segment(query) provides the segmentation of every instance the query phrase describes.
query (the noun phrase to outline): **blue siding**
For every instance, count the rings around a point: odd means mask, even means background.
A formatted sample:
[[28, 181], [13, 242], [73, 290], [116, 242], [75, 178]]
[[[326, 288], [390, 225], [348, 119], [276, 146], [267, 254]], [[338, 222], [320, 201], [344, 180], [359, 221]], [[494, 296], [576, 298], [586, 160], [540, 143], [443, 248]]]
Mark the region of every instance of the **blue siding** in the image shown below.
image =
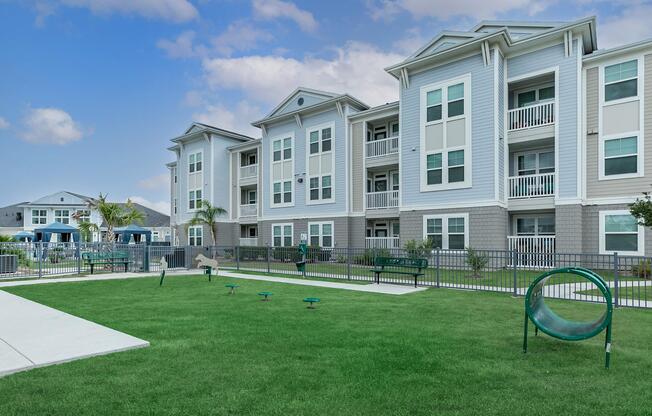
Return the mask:
[[559, 66], [559, 97], [557, 97], [559, 119], [557, 120], [559, 137], [555, 139], [559, 142], [557, 151], [559, 184], [558, 195], [563, 198], [572, 198], [577, 196], [577, 118], [578, 114], [577, 103], [577, 91], [579, 87], [577, 81], [578, 58], [576, 54], [577, 50], [577, 41], [574, 41], [573, 54], [569, 57], [565, 57], [563, 44], [557, 45], [508, 59], [508, 74], [509, 78], [557, 66]]
[[[294, 120], [288, 121], [267, 126], [267, 134], [262, 139], [262, 165], [263, 172], [261, 188], [263, 201], [263, 217], [276, 217], [299, 218], [303, 215], [315, 215], [341, 213], [346, 213], [346, 185], [345, 180], [346, 162], [345, 127], [344, 120], [333, 106], [331, 110], [308, 116], [302, 116], [302, 122], [303, 128], [299, 128]], [[334, 186], [335, 203], [329, 203], [310, 205], [306, 205], [306, 192], [308, 188], [306, 158], [306, 130], [314, 126], [321, 125], [330, 122], [335, 122], [335, 128], [333, 142], [335, 165], [332, 182]], [[271, 208], [271, 187], [270, 182], [271, 172], [270, 139], [277, 138], [289, 132], [294, 132], [295, 182], [294, 207]], [[304, 179], [303, 183], [297, 183], [297, 174]]]
[[[482, 56], [479, 54], [474, 56], [410, 76], [410, 87], [406, 89], [401, 85], [400, 97], [401, 101], [401, 183], [402, 205], [435, 205], [466, 201], [494, 200], [494, 130], [493, 65], [484, 66]], [[420, 88], [425, 85], [445, 81], [471, 73], [471, 99], [472, 159], [471, 163], [472, 179], [472, 188], [427, 192], [420, 191], [420, 123]]]

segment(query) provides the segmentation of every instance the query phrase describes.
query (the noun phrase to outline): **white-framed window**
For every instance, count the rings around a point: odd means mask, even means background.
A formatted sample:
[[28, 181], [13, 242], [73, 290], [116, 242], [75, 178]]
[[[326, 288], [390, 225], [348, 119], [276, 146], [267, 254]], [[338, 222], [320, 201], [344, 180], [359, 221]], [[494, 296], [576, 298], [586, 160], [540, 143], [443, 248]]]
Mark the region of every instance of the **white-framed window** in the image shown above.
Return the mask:
[[42, 225], [47, 224], [47, 210], [43, 210], [35, 209], [36, 210], [32, 210], [32, 224], [35, 225]]
[[177, 171], [177, 169], [175, 168], [172, 169], [173, 173], [173, 180], [175, 184], [178, 182]]
[[85, 222], [90, 222], [90, 218], [91, 214], [90, 210], [82, 209], [78, 210], [76, 210], [75, 214], [76, 220], [78, 223]]
[[555, 89], [554, 84], [550, 83], [536, 87], [518, 90], [513, 93], [516, 100], [516, 105], [518, 108], [550, 101], [555, 100]]
[[270, 204], [272, 208], [277, 207], [289, 206], [293, 205], [294, 183], [294, 140], [293, 135], [289, 134], [270, 141], [271, 151], [271, 173], [270, 178], [272, 191]]
[[333, 141], [335, 140], [334, 133], [334, 122], [322, 125], [316, 126], [306, 129], [307, 139], [309, 143], [309, 147], [306, 157], [306, 161], [308, 168], [307, 182], [308, 190], [306, 197], [306, 204], [312, 204], [333, 202], [334, 197], [333, 186], [334, 164], [334, 153]]
[[54, 212], [54, 220], [55, 222], [59, 222], [63, 224], [69, 224], [70, 222], [70, 211], [66, 209], [56, 209]]
[[398, 137], [400, 133], [399, 124], [398, 120], [393, 122], [390, 122], [390, 137]]
[[471, 117], [470, 113], [471, 79], [470, 74], [466, 76], [441, 83], [421, 87], [421, 148], [425, 151], [421, 151], [421, 191], [428, 191], [463, 188], [471, 186], [471, 171], [470, 167], [471, 155]]
[[644, 227], [638, 224], [636, 220], [628, 210], [611, 210], [607, 211], [600, 211], [599, 216], [600, 238], [600, 254], [611, 254], [616, 253], [626, 255], [644, 255]]
[[202, 170], [202, 152], [197, 152], [195, 153], [189, 154], [188, 165], [189, 173], [201, 172]]
[[423, 238], [432, 241], [433, 248], [462, 250], [469, 246], [469, 222], [467, 213], [458, 213], [460, 214], [426, 215], [423, 216]]
[[621, 178], [626, 177], [639, 176], [639, 139], [638, 135], [629, 136], [625, 137], [617, 137], [609, 136], [601, 138], [601, 161], [600, 172], [602, 177], [607, 178]]
[[274, 247], [289, 247], [293, 246], [293, 223], [284, 223], [282, 224], [272, 224], [272, 243]]
[[178, 202], [177, 198], [173, 198], [173, 213], [176, 214], [177, 214], [178, 210]]
[[247, 204], [251, 205], [256, 204], [256, 190], [251, 190], [247, 191]]
[[547, 215], [530, 215], [516, 216], [514, 222], [517, 236], [534, 236], [543, 235], [555, 236], [555, 217], [553, 214]]
[[314, 247], [331, 248], [334, 246], [333, 236], [334, 234], [334, 222], [330, 221], [330, 222], [308, 222], [309, 239], [308, 241], [309, 245]]
[[158, 242], [160, 237], [160, 235], [158, 231], [153, 231], [152, 234], [152, 242]]
[[555, 159], [554, 150], [543, 150], [539, 151], [534, 151], [518, 153], [514, 155], [515, 168], [517, 176], [522, 176], [547, 173], [551, 173], [555, 171]]
[[188, 209], [192, 211], [192, 210], [196, 210], [200, 208], [201, 207], [202, 195], [202, 191], [201, 189], [197, 189], [195, 190], [190, 190], [189, 193], [189, 197], [188, 201], [189, 201]]
[[188, 242], [190, 246], [203, 246], [203, 226], [189, 226], [188, 229]]
[[628, 61], [606, 66], [604, 68], [604, 102], [620, 100], [638, 96], [638, 59]]

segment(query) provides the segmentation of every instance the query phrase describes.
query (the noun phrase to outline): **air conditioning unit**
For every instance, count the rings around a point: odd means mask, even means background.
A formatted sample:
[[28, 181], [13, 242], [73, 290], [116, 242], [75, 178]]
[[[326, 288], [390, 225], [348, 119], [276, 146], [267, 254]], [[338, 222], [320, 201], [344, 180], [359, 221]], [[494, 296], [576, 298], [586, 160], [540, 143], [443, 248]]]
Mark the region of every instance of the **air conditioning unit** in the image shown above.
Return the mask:
[[13, 273], [17, 273], [18, 261], [18, 255], [0, 255], [0, 274]]

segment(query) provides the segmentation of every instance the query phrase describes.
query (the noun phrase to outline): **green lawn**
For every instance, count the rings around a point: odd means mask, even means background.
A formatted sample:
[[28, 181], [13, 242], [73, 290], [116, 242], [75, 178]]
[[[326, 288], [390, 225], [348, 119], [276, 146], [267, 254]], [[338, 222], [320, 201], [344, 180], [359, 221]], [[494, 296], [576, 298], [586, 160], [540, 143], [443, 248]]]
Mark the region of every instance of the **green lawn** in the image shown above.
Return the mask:
[[[239, 293], [227, 296], [226, 280], [169, 276], [161, 288], [157, 278], [68, 283], [17, 287], [6, 290], [150, 341], [149, 348], [83, 360], [0, 378], [0, 415], [189, 414], [254, 415], [395, 415], [650, 414], [652, 404], [651, 375], [652, 311], [620, 308], [615, 313], [612, 369], [604, 370], [603, 336], [577, 343], [562, 342], [545, 336], [530, 339], [528, 355], [521, 352], [524, 301], [504, 294], [435, 289], [404, 296], [381, 295], [238, 279]], [[598, 315], [604, 306], [578, 302], [558, 301], [552, 303], [563, 316], [585, 317]], [[323, 299], [316, 310], [307, 310], [301, 299], [312, 295]], [[257, 293], [266, 289], [274, 293], [272, 302], [260, 302]]]

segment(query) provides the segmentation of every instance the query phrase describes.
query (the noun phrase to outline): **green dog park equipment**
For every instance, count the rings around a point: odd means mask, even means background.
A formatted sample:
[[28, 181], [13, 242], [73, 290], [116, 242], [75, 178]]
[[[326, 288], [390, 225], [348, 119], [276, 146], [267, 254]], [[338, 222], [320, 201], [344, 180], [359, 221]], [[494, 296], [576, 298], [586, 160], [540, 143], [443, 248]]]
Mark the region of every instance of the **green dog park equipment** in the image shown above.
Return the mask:
[[258, 295], [263, 296], [264, 296], [264, 298], [260, 300], [264, 301], [268, 301], [272, 299], [268, 298], [274, 294], [271, 292], [259, 292]]
[[[531, 320], [535, 326], [535, 336], [539, 330], [555, 338], [568, 341], [577, 341], [592, 338], [606, 329], [605, 346], [605, 367], [609, 368], [610, 360], [612, 319], [613, 311], [612, 296], [609, 287], [602, 277], [588, 269], [579, 267], [570, 267], [551, 270], [540, 275], [528, 288], [525, 299], [525, 317], [523, 347], [523, 351], [527, 353], [528, 322]], [[601, 291], [606, 303], [606, 310], [600, 317], [593, 321], [586, 322], [570, 321], [559, 316], [546, 305], [544, 295], [544, 287], [551, 276], [563, 273], [577, 275], [594, 284]]]
[[239, 287], [239, 285], [231, 283], [227, 284], [226, 283], [225, 287], [229, 288], [229, 294], [235, 294], [235, 289]]
[[208, 281], [211, 282], [212, 272], [212, 267], [210, 266], [203, 266], [204, 272], [204, 274], [208, 276]]
[[306, 242], [302, 240], [298, 247], [298, 252], [300, 257], [299, 259], [296, 263], [297, 270], [302, 273], [305, 278], [306, 259], [307, 253], [307, 246]]
[[320, 300], [319, 298], [311, 297], [307, 297], [302, 301], [310, 304], [306, 307], [310, 309], [315, 309], [314, 303], [316, 303], [320, 302]]

